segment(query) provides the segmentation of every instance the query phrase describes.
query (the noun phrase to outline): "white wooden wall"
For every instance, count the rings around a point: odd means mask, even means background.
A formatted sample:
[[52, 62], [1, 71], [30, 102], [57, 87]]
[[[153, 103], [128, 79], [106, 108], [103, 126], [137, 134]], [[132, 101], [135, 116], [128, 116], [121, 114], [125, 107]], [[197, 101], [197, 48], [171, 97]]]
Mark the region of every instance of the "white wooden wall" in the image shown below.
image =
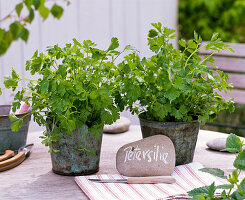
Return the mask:
[[[51, 15], [43, 24], [42, 19], [36, 16], [33, 22], [29, 28], [30, 34], [27, 44], [21, 41], [12, 43], [11, 48], [4, 55], [0, 57], [0, 86], [3, 86], [3, 76], [11, 73], [11, 67], [15, 68], [21, 75], [25, 76], [25, 61], [29, 59], [37, 48], [43, 52], [47, 46], [57, 44], [63, 45], [68, 42], [71, 42], [74, 37], [80, 42], [89, 39], [97, 43], [100, 48], [105, 48], [109, 45], [111, 37], [118, 37], [120, 42], [121, 47], [130, 44], [138, 48], [143, 56], [148, 56], [150, 53], [147, 46], [147, 34], [150, 27], [150, 23], [155, 22], [159, 22], [168, 27], [176, 29], [177, 25], [177, 0], [71, 0], [71, 3], [68, 7], [64, 6], [64, 15], [60, 20], [54, 19]], [[18, 1], [16, 0], [0, 0], [0, 19], [10, 12]], [[9, 104], [12, 100], [12, 96], [10, 92], [5, 92], [0, 98], [0, 104]], [[0, 24], [1, 28], [5, 24]]]

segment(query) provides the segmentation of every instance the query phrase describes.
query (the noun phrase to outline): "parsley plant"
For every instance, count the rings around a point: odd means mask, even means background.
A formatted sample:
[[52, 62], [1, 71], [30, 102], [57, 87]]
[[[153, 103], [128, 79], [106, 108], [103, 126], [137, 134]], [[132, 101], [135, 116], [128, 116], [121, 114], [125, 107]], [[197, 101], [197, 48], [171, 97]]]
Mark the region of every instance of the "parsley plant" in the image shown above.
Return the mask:
[[[182, 39], [177, 42], [184, 48], [182, 50], [174, 49], [169, 40], [175, 38], [174, 30], [162, 26], [161, 23], [154, 23], [151, 25], [155, 28], [149, 31], [148, 38], [149, 47], [153, 54], [150, 58], [145, 58], [141, 59], [136, 53], [125, 56], [125, 58], [118, 66], [120, 76], [117, 77], [118, 81], [122, 81], [121, 88], [117, 96], [116, 101], [121, 102], [122, 106], [125, 105], [134, 113], [140, 114], [140, 117], [149, 120], [167, 122], [165, 121], [184, 122], [198, 120], [203, 124], [207, 121], [212, 121], [220, 110], [227, 109], [233, 112], [234, 108], [232, 99], [226, 101], [218, 92], [223, 90], [226, 91], [231, 89], [232, 85], [227, 83], [228, 75], [216, 67], [213, 63], [214, 59], [212, 57], [213, 54], [222, 50], [233, 51], [228, 45], [222, 42], [216, 32], [212, 37], [210, 42], [206, 44], [202, 44], [202, 38], [196, 33], [194, 33], [194, 39], [187, 42]], [[211, 49], [213, 53], [202, 58], [198, 54], [201, 49]], [[208, 62], [214, 67], [209, 68]]]
[[[20, 106], [20, 102], [24, 100], [27, 103], [31, 105], [33, 118], [40, 126], [47, 126], [47, 120], [51, 122], [53, 128], [50, 136], [45, 131], [41, 142], [48, 147], [52, 141], [56, 141], [60, 139], [59, 133], [65, 133], [70, 135], [72, 131], [86, 125], [89, 133], [94, 135], [96, 139], [102, 132], [104, 124], [111, 124], [119, 118], [119, 108], [115, 103], [114, 98], [114, 94], [118, 87], [118, 83], [115, 78], [118, 73], [116, 66], [114, 62], [119, 55], [125, 52], [135, 50], [130, 46], [126, 46], [123, 51], [117, 51], [119, 44], [117, 38], [112, 38], [110, 46], [105, 50], [97, 49], [95, 43], [89, 40], [84, 41], [81, 45], [76, 39], [73, 39], [73, 44], [67, 43], [63, 49], [57, 45], [48, 47], [47, 54], [35, 52], [32, 58], [26, 62], [26, 70], [30, 71], [31, 75], [41, 77], [36, 80], [32, 80], [22, 77], [13, 69], [11, 76], [5, 76], [4, 84], [6, 88], [12, 88], [13, 91], [17, 91], [13, 105], [13, 112]], [[11, 129], [17, 131], [22, 125], [22, 118], [19, 119], [11, 115], [10, 118], [14, 122]], [[23, 81], [28, 82], [27, 87], [22, 87], [20, 83]]]

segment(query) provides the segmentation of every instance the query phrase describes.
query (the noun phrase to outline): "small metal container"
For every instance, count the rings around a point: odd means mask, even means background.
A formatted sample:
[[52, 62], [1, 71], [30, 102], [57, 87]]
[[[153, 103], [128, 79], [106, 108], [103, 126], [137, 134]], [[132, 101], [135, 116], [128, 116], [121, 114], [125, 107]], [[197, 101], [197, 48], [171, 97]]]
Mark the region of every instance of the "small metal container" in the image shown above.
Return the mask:
[[155, 135], [165, 135], [171, 139], [175, 147], [176, 155], [176, 165], [180, 165], [189, 163], [193, 161], [193, 158], [197, 140], [198, 132], [199, 132], [200, 124], [198, 121], [186, 122], [163, 122], [151, 121], [143, 119], [139, 117], [141, 128], [143, 138]]
[[[11, 105], [0, 105], [0, 154], [3, 154], [7, 149], [12, 150], [17, 150], [22, 146], [26, 145], [27, 134], [28, 132], [29, 124], [31, 117], [31, 115], [26, 116], [23, 120], [23, 124], [21, 128], [17, 132], [13, 132], [11, 129], [11, 124], [14, 122], [11, 122], [8, 116], [11, 108]], [[22, 114], [18, 114], [16, 115], [19, 119], [28, 113], [24, 113]]]
[[[71, 136], [64, 133], [60, 133], [60, 140], [56, 142], [52, 142], [51, 147], [60, 151], [56, 153], [54, 152], [51, 153], [52, 167], [53, 172], [57, 174], [64, 175], [86, 175], [95, 173], [99, 171], [99, 165], [102, 137], [102, 132], [99, 139], [95, 139], [93, 135], [89, 134], [87, 127], [83, 126], [82, 128], [77, 129], [73, 131]], [[95, 155], [88, 155], [85, 151], [79, 152], [73, 148], [82, 149], [85, 145], [85, 139], [86, 141], [86, 149], [94, 151]], [[47, 127], [48, 134], [50, 134], [50, 128]]]

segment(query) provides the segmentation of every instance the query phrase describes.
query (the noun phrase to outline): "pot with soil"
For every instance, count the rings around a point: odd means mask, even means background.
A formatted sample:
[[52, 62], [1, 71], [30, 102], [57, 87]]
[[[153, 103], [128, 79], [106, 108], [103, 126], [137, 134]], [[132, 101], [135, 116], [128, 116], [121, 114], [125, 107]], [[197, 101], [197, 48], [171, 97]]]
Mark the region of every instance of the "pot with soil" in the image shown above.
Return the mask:
[[[120, 102], [125, 102], [132, 114], [138, 114], [140, 117], [140, 121], [143, 137], [147, 137], [156, 134], [162, 134], [166, 135], [172, 140], [175, 145], [177, 158], [176, 157], [177, 165], [192, 162], [198, 132], [200, 124], [204, 125], [206, 121], [212, 121], [220, 110], [228, 109], [234, 111], [234, 104], [232, 100], [225, 100], [217, 91], [232, 89], [232, 85], [227, 83], [228, 75], [221, 71], [219, 71], [213, 63], [212, 55], [221, 50], [231, 50], [228, 45], [222, 42], [216, 33], [213, 36], [210, 43], [201, 44], [202, 38], [196, 33], [194, 33], [194, 39], [187, 42], [182, 39], [178, 41], [181, 49], [175, 49], [170, 42], [175, 36], [173, 30], [162, 26], [161, 23], [152, 23], [153, 28], [149, 31], [148, 38], [149, 47], [153, 54], [151, 57], [142, 59], [136, 54], [132, 54], [124, 59], [122, 63], [118, 65], [120, 73], [119, 77], [123, 83], [121, 89], [122, 93], [116, 100]], [[211, 51], [211, 55], [200, 57], [199, 51], [203, 49], [207, 49]], [[209, 68], [210, 62], [213, 68]]]
[[29, 127], [29, 123], [31, 119], [31, 116], [29, 112], [27, 112], [20, 114], [16, 114], [17, 119], [23, 119], [22, 123], [23, 123], [21, 128], [18, 131], [14, 132], [11, 130], [11, 126], [14, 122], [10, 120], [9, 116], [11, 107], [11, 105], [0, 105], [0, 154], [4, 154], [5, 150], [17, 150], [22, 146], [26, 145], [27, 136]]

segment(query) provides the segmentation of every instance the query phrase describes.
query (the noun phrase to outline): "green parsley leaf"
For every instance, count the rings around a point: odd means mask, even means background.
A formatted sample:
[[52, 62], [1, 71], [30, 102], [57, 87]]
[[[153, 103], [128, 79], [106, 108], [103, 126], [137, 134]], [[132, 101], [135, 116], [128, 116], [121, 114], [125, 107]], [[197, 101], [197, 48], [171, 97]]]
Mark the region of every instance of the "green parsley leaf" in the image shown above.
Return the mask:
[[179, 45], [183, 47], [186, 47], [186, 41], [182, 39], [178, 41]]
[[227, 139], [226, 142], [226, 149], [224, 149], [232, 153], [236, 153], [241, 151], [242, 147], [242, 143], [239, 137], [238, 137], [234, 134], [230, 134]]
[[13, 123], [11, 124], [11, 128], [13, 132], [15, 132], [19, 130], [22, 126], [23, 122], [23, 119], [21, 118], [19, 119]]
[[236, 167], [238, 169], [245, 170], [245, 149], [240, 153], [239, 154], [236, 158], [233, 164], [235, 168]]
[[152, 29], [150, 31], [149, 29], [148, 37], [153, 38], [157, 36], [158, 36], [158, 32], [156, 30]]
[[111, 39], [111, 43], [108, 49], [108, 51], [114, 50], [115, 49], [119, 47], [119, 45], [118, 38], [114, 37]]
[[222, 169], [214, 168], [203, 168], [201, 169], [200, 170], [200, 171], [205, 172], [211, 174], [220, 178], [226, 179], [227, 178], [224, 174], [224, 171], [220, 170]]

